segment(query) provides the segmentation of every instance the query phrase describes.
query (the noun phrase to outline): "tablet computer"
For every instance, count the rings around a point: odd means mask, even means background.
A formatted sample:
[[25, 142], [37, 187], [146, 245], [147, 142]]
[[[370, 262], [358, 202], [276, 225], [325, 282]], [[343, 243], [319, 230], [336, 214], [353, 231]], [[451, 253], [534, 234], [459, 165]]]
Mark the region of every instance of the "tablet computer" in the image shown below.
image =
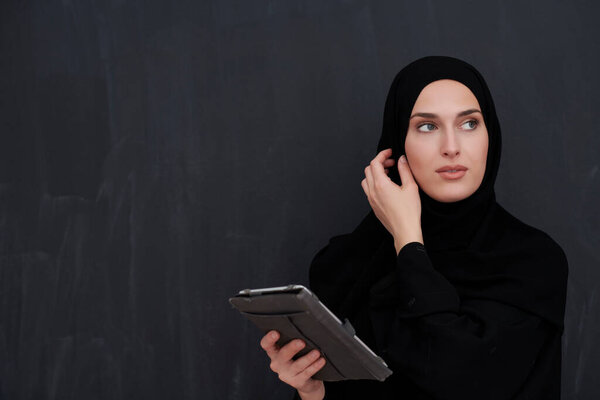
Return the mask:
[[383, 381], [392, 373], [383, 359], [377, 355], [357, 337], [353, 328], [347, 318], [343, 323], [308, 289], [301, 285], [289, 285], [285, 286], [243, 290], [228, 300], [237, 310], [265, 333], [271, 330], [277, 330], [281, 335], [276, 345], [282, 346], [294, 339], [301, 339], [307, 344], [293, 359], [300, 357], [317, 348], [326, 359], [326, 365], [312, 377], [324, 381], [336, 381], [354, 379], [367, 379]]

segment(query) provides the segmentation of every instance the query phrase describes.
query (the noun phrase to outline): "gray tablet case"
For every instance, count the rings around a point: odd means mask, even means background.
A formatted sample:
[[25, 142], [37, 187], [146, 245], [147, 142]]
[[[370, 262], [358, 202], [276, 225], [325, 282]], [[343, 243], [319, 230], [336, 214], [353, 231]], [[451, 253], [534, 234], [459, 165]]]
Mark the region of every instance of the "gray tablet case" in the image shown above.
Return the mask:
[[290, 285], [286, 286], [260, 289], [246, 289], [229, 299], [230, 303], [265, 333], [271, 330], [278, 330], [281, 336], [277, 343], [280, 347], [295, 338], [302, 339], [307, 344], [293, 359], [300, 357], [315, 349], [319, 349], [327, 361], [324, 367], [313, 376], [316, 380], [335, 381], [355, 379], [367, 379], [383, 381], [392, 373], [382, 358], [378, 356], [358, 338], [348, 320], [343, 323], [328, 309], [303, 285]]

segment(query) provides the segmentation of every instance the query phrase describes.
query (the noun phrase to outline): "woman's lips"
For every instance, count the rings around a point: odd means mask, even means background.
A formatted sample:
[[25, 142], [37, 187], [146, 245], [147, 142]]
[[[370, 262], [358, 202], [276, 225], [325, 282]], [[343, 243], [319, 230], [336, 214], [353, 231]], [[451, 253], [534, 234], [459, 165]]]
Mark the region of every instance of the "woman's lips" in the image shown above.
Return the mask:
[[446, 171], [438, 172], [444, 179], [450, 180], [454, 180], [462, 178], [466, 173], [466, 170], [459, 170], [455, 172], [450, 172]]

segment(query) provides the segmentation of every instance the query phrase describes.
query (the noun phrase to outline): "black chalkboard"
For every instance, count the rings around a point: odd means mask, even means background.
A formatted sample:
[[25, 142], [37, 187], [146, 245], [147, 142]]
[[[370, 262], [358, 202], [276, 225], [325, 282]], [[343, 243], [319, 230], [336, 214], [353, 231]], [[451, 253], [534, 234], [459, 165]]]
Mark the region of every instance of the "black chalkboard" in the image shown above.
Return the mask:
[[494, 97], [503, 132], [503, 153], [496, 189], [498, 201], [520, 219], [549, 233], [566, 251], [570, 268], [566, 326], [563, 338], [563, 399], [591, 399], [599, 396], [600, 268], [600, 136], [596, 129], [600, 60], [597, 3], [548, 1], [518, 2], [434, 2], [333, 0], [94, 1], [3, 1], [0, 8], [0, 399], [289, 399], [294, 392], [269, 371], [267, 357], [259, 346], [260, 333], [228, 306], [227, 297], [241, 287], [264, 287], [307, 282], [309, 261], [331, 236], [351, 231], [370, 209], [360, 186], [364, 168], [376, 152], [386, 92], [395, 73], [410, 61], [428, 54], [453, 55], [473, 64], [484, 74]]

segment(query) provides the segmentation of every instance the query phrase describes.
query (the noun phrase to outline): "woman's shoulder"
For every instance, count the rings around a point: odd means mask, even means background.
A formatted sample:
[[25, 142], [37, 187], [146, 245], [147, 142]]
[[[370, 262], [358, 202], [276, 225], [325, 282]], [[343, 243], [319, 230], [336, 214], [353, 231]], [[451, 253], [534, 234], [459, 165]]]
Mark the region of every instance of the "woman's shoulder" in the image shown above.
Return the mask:
[[535, 306], [538, 311], [538, 315], [542, 315], [548, 320], [559, 326], [562, 332], [565, 310], [569, 269], [567, 257], [561, 245], [547, 232], [524, 222], [499, 205], [497, 218], [504, 223], [506, 227], [500, 247], [502, 254], [502, 261], [514, 276], [520, 288], [525, 288], [528, 293], [535, 298]]
[[497, 204], [494, 220], [494, 224], [497, 228], [496, 245], [502, 248], [511, 249], [530, 256], [543, 259], [546, 265], [553, 265], [557, 268], [562, 269], [565, 276], [568, 272], [568, 263], [566, 254], [561, 245], [548, 233], [523, 221], [515, 216], [499, 204]]
[[326, 244], [320, 247], [314, 258], [318, 258], [326, 253], [340, 253], [350, 255], [356, 253], [361, 253], [379, 244], [386, 234], [389, 235], [381, 223], [371, 210], [351, 232], [341, 233], [331, 236]]
[[514, 215], [501, 205], [497, 203], [495, 218], [495, 223], [503, 227], [505, 234], [516, 235], [521, 239], [531, 240], [535, 240], [539, 242], [545, 242], [556, 247], [560, 247], [560, 245], [546, 232], [539, 228], [525, 222]]

